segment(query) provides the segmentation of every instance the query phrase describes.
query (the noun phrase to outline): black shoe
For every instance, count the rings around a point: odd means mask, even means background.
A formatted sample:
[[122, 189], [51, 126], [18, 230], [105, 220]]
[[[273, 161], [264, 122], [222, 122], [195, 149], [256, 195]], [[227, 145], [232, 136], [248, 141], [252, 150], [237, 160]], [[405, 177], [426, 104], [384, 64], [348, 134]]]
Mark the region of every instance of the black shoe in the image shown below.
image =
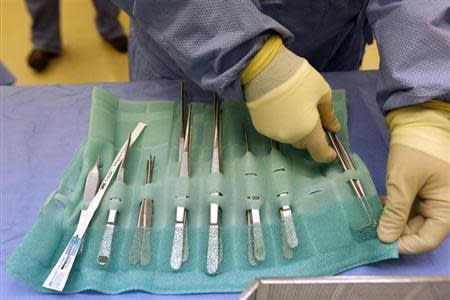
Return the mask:
[[45, 70], [50, 60], [60, 55], [58, 54], [48, 52], [38, 49], [33, 49], [29, 55], [28, 58], [28, 63], [31, 68], [38, 72], [41, 72]]
[[128, 49], [128, 38], [124, 35], [110, 40], [106, 40], [109, 44], [119, 52], [124, 53], [126, 53]]

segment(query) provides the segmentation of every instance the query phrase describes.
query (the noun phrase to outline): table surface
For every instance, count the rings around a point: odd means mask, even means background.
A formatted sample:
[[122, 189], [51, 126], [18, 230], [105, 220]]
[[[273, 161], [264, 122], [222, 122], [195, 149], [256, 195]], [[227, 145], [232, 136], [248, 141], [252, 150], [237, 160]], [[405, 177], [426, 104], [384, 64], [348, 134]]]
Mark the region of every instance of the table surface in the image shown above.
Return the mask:
[[[0, 269], [0, 299], [54, 298], [58, 295], [39, 294], [4, 271], [6, 260], [36, 220], [40, 207], [58, 184], [58, 178], [67, 166], [81, 141], [87, 137], [92, 87], [100, 85], [121, 98], [137, 100], [179, 100], [179, 83], [174, 81], [161, 81], [144, 82], [16, 87], [0, 87], [1, 123], [1, 163], [0, 240], [1, 246]], [[375, 95], [377, 72], [341, 72], [323, 74], [334, 89], [345, 89], [347, 94], [350, 138], [352, 151], [357, 153], [368, 167], [378, 192], [385, 195], [385, 184], [386, 160], [388, 151], [389, 135], [382, 115], [375, 101]], [[440, 247], [429, 253], [412, 256], [402, 256], [397, 260], [390, 260], [356, 268], [342, 274], [350, 275], [450, 275], [450, 237]], [[88, 291], [80, 294], [68, 295], [66, 299], [114, 297], [133, 299], [144, 297], [162, 299], [180, 299], [179, 295], [165, 296], [133, 292], [112, 296]], [[212, 96], [187, 83], [186, 90], [187, 101], [208, 101]], [[238, 294], [209, 294], [207, 295], [184, 295], [181, 299], [234, 299]]]

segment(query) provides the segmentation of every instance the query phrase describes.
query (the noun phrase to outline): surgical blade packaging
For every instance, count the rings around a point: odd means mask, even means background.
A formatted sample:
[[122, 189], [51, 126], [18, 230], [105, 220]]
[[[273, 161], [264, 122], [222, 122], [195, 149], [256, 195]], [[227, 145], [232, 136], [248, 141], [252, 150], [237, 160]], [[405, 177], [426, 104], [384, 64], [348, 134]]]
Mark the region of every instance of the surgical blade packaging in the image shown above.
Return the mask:
[[110, 183], [112, 178], [116, 172], [119, 165], [123, 160], [129, 147], [134, 143], [145, 128], [148, 125], [144, 123], [138, 123], [126, 142], [122, 147], [113, 162], [105, 178], [102, 182], [97, 192], [86, 210], [82, 215], [75, 231], [67, 246], [43, 284], [43, 287], [54, 290], [59, 291], [63, 290], [68, 279], [81, 244], [81, 240], [86, 232], [87, 228], [93, 217]]

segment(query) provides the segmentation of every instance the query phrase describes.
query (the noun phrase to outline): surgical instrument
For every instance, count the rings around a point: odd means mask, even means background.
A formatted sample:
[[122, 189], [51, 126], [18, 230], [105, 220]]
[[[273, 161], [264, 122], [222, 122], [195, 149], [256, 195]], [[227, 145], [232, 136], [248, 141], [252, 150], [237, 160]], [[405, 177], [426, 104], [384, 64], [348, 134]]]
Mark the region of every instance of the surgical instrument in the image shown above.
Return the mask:
[[[153, 208], [153, 199], [146, 197], [141, 201], [140, 206], [137, 225], [129, 255], [129, 263], [134, 265], [139, 263], [143, 266], [150, 264], [150, 234], [152, 218]], [[155, 157], [150, 155], [150, 157], [147, 163], [147, 169], [145, 183], [149, 185], [152, 181], [153, 173], [155, 162]]]
[[[111, 252], [114, 235], [117, 223], [118, 215], [118, 209], [110, 209], [108, 213], [107, 221], [104, 233], [101, 242], [97, 258], [97, 264], [101, 267], [107, 267], [110, 261]], [[125, 176], [126, 162], [128, 154], [131, 141], [131, 133], [128, 139], [126, 150], [116, 178], [116, 182], [125, 183]]]
[[[369, 222], [365, 227], [360, 230], [365, 231], [371, 232], [377, 226], [377, 222], [374, 216], [371, 206], [367, 200], [365, 192], [360, 180], [358, 179], [351, 179], [349, 182], [356, 194], [360, 202], [366, 216]], [[335, 150], [339, 161], [344, 171], [351, 170], [355, 170], [354, 165], [349, 155], [344, 146], [336, 134], [326, 129], [326, 133], [330, 142], [332, 146]]]
[[[170, 261], [170, 265], [173, 270], [179, 270], [184, 262], [186, 262], [189, 256], [188, 232], [187, 228], [188, 216], [188, 211], [186, 207], [179, 204], [176, 208], [175, 223], [171, 255]], [[185, 109], [184, 86], [183, 82], [181, 83], [180, 108], [180, 126], [179, 149], [179, 178], [188, 178], [190, 175], [190, 151], [191, 143], [192, 109], [191, 104], [189, 107], [187, 120], [187, 124], [184, 126], [184, 113]], [[181, 202], [188, 199], [189, 195], [186, 194], [182, 195], [177, 195], [177, 197]]]
[[95, 164], [94, 165], [88, 173], [86, 180], [84, 192], [83, 203], [83, 210], [87, 209], [87, 208], [91, 202], [97, 192], [100, 182], [100, 170], [101, 166], [100, 157], [101, 156], [97, 155], [97, 159]]
[[[251, 208], [246, 211], [247, 218], [248, 248], [248, 261], [252, 266], [256, 266], [260, 262], [264, 261], [266, 254], [264, 242], [263, 231], [261, 221], [260, 212], [259, 208]], [[245, 149], [245, 154], [251, 154], [251, 153], [248, 135], [245, 123], [243, 125], [243, 133]], [[260, 201], [260, 197], [256, 195], [247, 195], [247, 199], [251, 201]], [[244, 177], [258, 176], [255, 172], [249, 172], [245, 170]]]
[[[80, 214], [80, 220], [85, 212], [95, 195], [98, 189], [100, 182], [100, 176], [99, 169], [101, 168], [99, 155], [97, 155], [97, 159], [94, 165], [88, 173], [86, 179], [83, 200], [83, 208]], [[81, 241], [80, 249], [78, 255], [82, 253], [84, 246], [84, 237]]]
[[82, 216], [79, 221], [76, 229], [63, 252], [42, 285], [42, 287], [57, 291], [63, 291], [69, 277], [78, 252], [80, 248], [81, 240], [85, 234], [88, 227], [112, 179], [123, 159], [125, 155], [126, 150], [133, 145], [147, 125], [146, 123], [139, 122], [136, 126], [131, 135], [131, 143], [125, 142], [113, 161], [95, 196]]
[[[281, 204], [279, 211], [280, 215], [281, 235], [282, 248], [283, 252], [285, 258], [289, 259], [293, 257], [293, 250], [298, 246], [299, 242], [295, 225], [292, 211], [290, 205], [286, 204]], [[272, 139], [271, 146], [271, 154], [274, 158], [282, 156], [279, 149], [279, 143], [273, 140]], [[275, 167], [271, 170], [274, 176], [281, 176], [286, 175], [286, 169], [281, 166], [273, 166]], [[283, 202], [283, 197], [288, 197], [289, 193], [290, 192], [282, 190], [277, 192], [276, 196], [278, 201]]]
[[180, 134], [179, 138], [178, 155], [178, 162], [181, 162], [185, 141], [186, 122], [185, 109], [185, 100], [184, 87], [184, 83], [182, 80], [180, 83]]
[[[220, 263], [222, 262], [223, 254], [221, 226], [220, 222], [221, 220], [221, 214], [222, 210], [219, 204], [219, 201], [212, 201], [210, 204], [210, 214], [208, 238], [207, 257], [206, 265], [207, 273], [211, 275], [217, 273]], [[212, 151], [211, 174], [221, 174], [221, 128], [220, 107], [220, 103], [216, 93], [214, 93], [213, 106], [213, 144]], [[220, 191], [215, 191], [209, 196], [214, 197], [224, 197]]]

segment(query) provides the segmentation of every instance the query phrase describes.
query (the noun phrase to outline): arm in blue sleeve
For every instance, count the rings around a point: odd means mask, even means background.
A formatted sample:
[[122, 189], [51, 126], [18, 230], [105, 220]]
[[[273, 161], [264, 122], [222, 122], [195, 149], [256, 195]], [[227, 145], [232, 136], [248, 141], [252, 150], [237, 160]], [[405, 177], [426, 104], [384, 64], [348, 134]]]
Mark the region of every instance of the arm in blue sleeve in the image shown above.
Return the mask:
[[278, 33], [286, 42], [293, 37], [289, 31], [273, 19], [261, 12], [258, 3], [250, 1], [234, 0], [201, 1], [167, 0], [159, 1], [153, 0], [113, 0], [116, 4], [126, 11], [158, 44], [175, 62], [185, 74], [189, 78], [205, 89], [215, 91], [224, 98], [244, 99], [240, 79], [240, 73], [271, 34]]
[[406, 0], [402, 1], [394, 0], [371, 0], [368, 5], [367, 14], [378, 44], [381, 59], [380, 68], [381, 75], [377, 91], [377, 100], [382, 108], [386, 112], [393, 109], [421, 103], [433, 98], [450, 102], [450, 1], [442, 1]]

